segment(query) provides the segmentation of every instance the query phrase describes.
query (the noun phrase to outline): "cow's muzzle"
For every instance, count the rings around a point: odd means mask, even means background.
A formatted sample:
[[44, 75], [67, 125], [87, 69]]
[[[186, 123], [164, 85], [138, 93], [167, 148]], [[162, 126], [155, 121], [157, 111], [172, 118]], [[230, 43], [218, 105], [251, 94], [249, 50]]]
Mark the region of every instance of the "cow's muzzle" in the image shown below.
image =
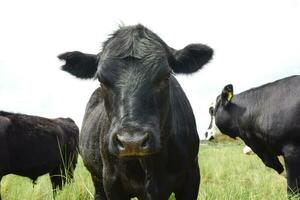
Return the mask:
[[144, 156], [152, 154], [156, 152], [157, 152], [157, 148], [154, 147], [157, 146], [153, 143], [155, 143], [153, 136], [153, 133], [149, 131], [139, 132], [130, 133], [130, 132], [123, 131], [116, 134], [115, 133], [114, 142], [114, 146], [116, 154], [120, 157], [135, 156]]

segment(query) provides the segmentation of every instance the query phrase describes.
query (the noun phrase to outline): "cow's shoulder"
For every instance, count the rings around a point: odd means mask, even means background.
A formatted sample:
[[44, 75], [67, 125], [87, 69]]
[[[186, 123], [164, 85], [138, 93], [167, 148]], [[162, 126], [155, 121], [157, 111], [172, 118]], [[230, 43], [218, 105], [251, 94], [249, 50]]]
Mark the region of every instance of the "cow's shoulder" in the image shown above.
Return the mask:
[[12, 123], [10, 119], [8, 117], [0, 116], [0, 136], [4, 135], [5, 134], [7, 129]]
[[102, 87], [98, 87], [93, 93], [90, 98], [87, 104], [86, 109], [86, 113], [90, 110], [95, 109], [99, 104], [103, 103], [104, 99], [104, 95], [101, 88]]
[[[176, 162], [174, 163], [185, 163], [184, 158], [190, 158], [194, 159], [198, 153], [199, 141], [199, 137], [197, 131], [195, 119], [192, 108], [186, 95], [181, 87], [175, 77], [172, 77], [172, 83], [170, 91], [170, 98], [171, 120], [169, 126], [170, 135], [169, 140], [169, 151], [174, 153], [169, 154]], [[182, 166], [178, 166], [179, 168]]]
[[[173, 77], [172, 80], [172, 84], [170, 92], [170, 103], [172, 115], [173, 125], [172, 129], [173, 128], [179, 134], [187, 132], [191, 132], [198, 136], [196, 128], [196, 125], [194, 116], [192, 108], [188, 99], [186, 95], [181, 87], [175, 77]], [[184, 134], [184, 137], [187, 137], [191, 134]]]
[[99, 88], [98, 88], [94, 91], [89, 100], [86, 107], [84, 118], [82, 123], [82, 127], [81, 132], [86, 135], [93, 135], [95, 131], [96, 128], [99, 128], [97, 123], [101, 123], [101, 127], [107, 126], [108, 124], [107, 116], [106, 111], [104, 105], [104, 96], [103, 91], [100, 86]]

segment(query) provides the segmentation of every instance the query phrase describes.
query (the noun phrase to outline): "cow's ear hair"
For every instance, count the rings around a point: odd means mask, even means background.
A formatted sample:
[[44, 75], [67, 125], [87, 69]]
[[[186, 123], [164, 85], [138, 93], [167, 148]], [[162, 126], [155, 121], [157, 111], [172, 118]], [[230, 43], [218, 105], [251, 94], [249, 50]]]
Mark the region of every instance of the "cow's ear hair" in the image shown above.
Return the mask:
[[71, 52], [67, 52], [59, 55], [58, 58], [65, 61], [65, 64], [60, 68], [64, 71], [68, 72], [73, 75], [79, 78], [85, 79], [92, 78], [94, 77], [97, 70], [98, 62], [98, 55], [90, 54], [86, 54], [78, 51], [75, 51]]
[[225, 107], [226, 106], [230, 104], [233, 97], [233, 85], [231, 84], [227, 84], [229, 85], [226, 85], [222, 91], [221, 97], [222, 103]]
[[187, 74], [195, 72], [202, 68], [212, 57], [213, 55], [213, 49], [208, 46], [201, 44], [191, 44], [180, 50], [175, 50], [171, 48], [171, 54], [170, 65], [174, 72], [177, 73], [182, 73]]

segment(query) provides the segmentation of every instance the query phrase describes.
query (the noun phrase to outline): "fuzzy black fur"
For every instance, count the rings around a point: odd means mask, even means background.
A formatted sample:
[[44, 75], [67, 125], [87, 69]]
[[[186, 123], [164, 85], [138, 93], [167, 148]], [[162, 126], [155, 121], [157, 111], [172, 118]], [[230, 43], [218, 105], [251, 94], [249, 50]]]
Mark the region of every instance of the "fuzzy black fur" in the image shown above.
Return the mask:
[[73, 51], [75, 52], [67, 52], [59, 55], [58, 58], [61, 60], [65, 60], [66, 63], [61, 67], [62, 70], [70, 73], [75, 76], [80, 77], [84, 79], [88, 78], [92, 78], [97, 70], [97, 56], [95, 55], [89, 54], [85, 54], [78, 51]]
[[208, 46], [201, 44], [190, 44], [183, 49], [178, 51], [175, 51], [174, 55], [175, 59], [175, 63], [172, 66], [173, 71], [176, 73], [184, 73], [186, 74], [198, 71], [204, 65], [212, 58], [213, 54], [213, 50]]
[[[167, 200], [173, 191], [177, 200], [197, 200], [200, 181], [200, 172], [198, 164], [199, 137], [197, 132], [195, 120], [191, 106], [184, 92], [171, 71], [179, 73], [193, 73], [202, 67], [212, 56], [212, 51], [209, 47], [202, 45], [191, 45], [180, 51], [175, 50], [169, 47], [153, 32], [141, 25], [121, 27], [104, 43], [102, 51], [99, 55], [98, 66], [96, 75], [102, 86], [94, 91], [88, 103], [83, 121], [80, 137], [80, 152], [86, 167], [91, 173], [95, 189], [95, 200], [128, 200], [133, 197], [140, 199]], [[88, 71], [81, 73], [74, 72], [70, 64], [69, 72], [80, 78], [86, 78], [80, 74], [92, 74], [96, 69], [80, 66]], [[80, 62], [74, 62], [75, 69]]]
[[35, 116], [0, 111], [0, 179], [7, 174], [14, 174], [31, 178], [34, 184], [38, 177], [49, 172], [53, 188], [55, 193], [57, 187], [61, 188], [66, 181], [66, 177], [73, 179], [73, 170], [74, 170], [77, 162], [78, 150], [77, 151], [79, 132], [78, 128], [72, 119], [68, 118], [49, 119]]
[[279, 173], [282, 173], [284, 169], [277, 156], [282, 155], [284, 158], [287, 175], [288, 192], [291, 194], [300, 194], [300, 173], [299, 169], [300, 163], [300, 89], [300, 76], [292, 76], [248, 90], [239, 94], [234, 95], [232, 99], [230, 97], [228, 103], [228, 92], [233, 92], [233, 85], [228, 85], [223, 89], [222, 94], [218, 96], [214, 110], [211, 114], [215, 115], [215, 122], [221, 132], [233, 138], [240, 137], [259, 157], [265, 165], [275, 170]]

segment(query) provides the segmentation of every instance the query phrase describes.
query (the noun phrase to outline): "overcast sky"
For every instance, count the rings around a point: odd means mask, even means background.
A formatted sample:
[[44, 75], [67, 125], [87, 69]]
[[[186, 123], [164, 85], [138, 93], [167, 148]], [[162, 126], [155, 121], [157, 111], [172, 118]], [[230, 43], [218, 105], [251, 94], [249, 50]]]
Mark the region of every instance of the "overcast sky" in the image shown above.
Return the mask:
[[184, 76], [179, 74], [177, 77], [188, 96], [194, 110], [199, 134], [202, 137], [209, 123], [208, 107], [227, 83], [232, 83], [236, 93], [291, 75], [300, 74], [300, 1], [294, 0], [252, 0], [246, 1], [242, 0], [170, 1], [143, 1], [139, 0], [123, 1], [99, 1], [53, 0], [49, 1], [33, 0], [5, 0], [0, 2], [0, 110], [17, 112], [48, 117], [72, 117], [80, 127], [86, 104], [91, 94], [99, 84], [97, 81], [85, 81], [77, 79], [58, 69], [63, 64], [55, 57], [62, 52], [77, 50], [89, 53], [98, 53], [104, 40], [115, 30], [121, 22], [127, 25], [141, 23], [155, 32], [171, 47], [180, 49], [191, 43], [203, 43], [212, 47], [215, 52], [213, 60], [200, 71], [192, 75]]

